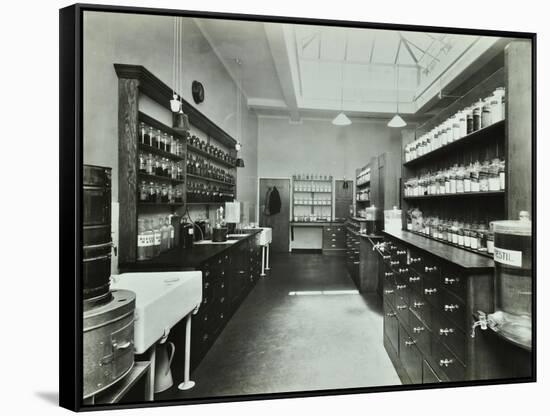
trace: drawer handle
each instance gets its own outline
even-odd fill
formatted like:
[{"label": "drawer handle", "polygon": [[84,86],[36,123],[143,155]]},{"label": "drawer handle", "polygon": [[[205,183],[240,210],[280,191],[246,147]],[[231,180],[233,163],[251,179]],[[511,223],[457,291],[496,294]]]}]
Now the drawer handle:
[{"label": "drawer handle", "polygon": [[421,262],[421,258],[419,257],[417,258],[411,257],[409,261],[412,264]]},{"label": "drawer handle", "polygon": [[409,282],[415,282],[420,281],[420,277],[410,277],[409,280]]},{"label": "drawer handle", "polygon": [[224,303],[225,299],[225,297],[223,297],[220,299],[220,303]]},{"label": "drawer handle", "polygon": [[399,290],[401,290],[406,289],[407,285],[396,285],[396,289]]},{"label": "drawer handle", "polygon": [[222,312],[220,315],[220,319],[224,319],[224,315]]},{"label": "drawer handle", "polygon": [[396,313],[390,312],[391,313],[387,313],[386,316],[389,317],[396,317]]},{"label": "drawer handle", "polygon": [[426,266],[425,268],[425,272],[428,273],[432,272],[437,271],[437,267],[436,266],[430,267]]},{"label": "drawer handle", "polygon": [[406,253],[406,251],[405,250],[399,251],[399,250],[395,253],[398,255],[405,255]]},{"label": "drawer handle", "polygon": [[209,282],[205,282],[204,287],[206,290],[210,285],[210,283]]},{"label": "drawer handle", "polygon": [[454,359],[448,359],[444,358],[446,359],[441,359],[439,362],[440,367],[448,367],[449,365],[454,363]]},{"label": "drawer handle", "polygon": [[389,260],[390,258],[390,256],[388,255],[384,255],[381,257],[385,260]]},{"label": "drawer handle", "polygon": [[444,307],[444,311],[448,312],[452,312],[458,309],[459,309],[459,305],[455,304],[450,304],[452,305],[445,304]]},{"label": "drawer handle", "polygon": [[415,340],[411,340],[409,341],[405,341],[405,345],[408,346],[412,346],[416,344],[416,341]]},{"label": "drawer handle", "polygon": [[447,336],[454,333],[454,329],[452,328],[441,328],[440,327],[439,334],[443,336]]},{"label": "drawer handle", "polygon": [[407,273],[409,271],[408,268],[399,268],[399,273]]},{"label": "drawer handle", "polygon": [[397,308],[399,310],[403,310],[407,309],[407,305],[398,305]]},{"label": "drawer handle", "polygon": [[414,327],[413,330],[414,333],[420,333],[425,330],[425,328],[420,326],[421,327]]},{"label": "drawer handle", "polygon": [[211,274],[210,273],[209,271],[205,271],[205,277],[207,277]]},{"label": "drawer handle", "polygon": [[451,285],[458,283],[459,279],[457,278],[446,278],[448,277],[444,278],[444,284]]},{"label": "drawer handle", "polygon": [[223,269],[221,272],[221,276],[224,276],[225,275],[225,271]]},{"label": "drawer handle", "polygon": [[399,261],[390,261],[390,264],[394,266],[397,265],[399,265]]},{"label": "drawer handle", "polygon": [[357,265],[361,263],[358,261],[355,261],[352,263]]},{"label": "drawer handle", "polygon": [[207,339],[209,338],[208,334],[204,334],[202,340],[203,338],[203,341],[209,340]]},{"label": "drawer handle", "polygon": [[388,289],[383,291],[385,292],[384,293],[388,295],[393,294],[394,292],[394,290]]},{"label": "drawer handle", "polygon": [[424,292],[426,295],[431,295],[437,293],[437,289],[435,288],[428,288],[430,289],[425,289]]},{"label": "drawer handle", "polygon": [[424,306],[424,302],[413,302],[413,307],[416,308],[422,308],[420,307]]},{"label": "drawer handle", "polygon": [[385,277],[389,277],[393,276],[393,272],[385,272]]},{"label": "drawer handle", "polygon": [[114,350],[123,350],[128,348],[133,344],[132,341],[125,341],[127,342],[119,343],[121,344],[114,342],[112,345]]}]

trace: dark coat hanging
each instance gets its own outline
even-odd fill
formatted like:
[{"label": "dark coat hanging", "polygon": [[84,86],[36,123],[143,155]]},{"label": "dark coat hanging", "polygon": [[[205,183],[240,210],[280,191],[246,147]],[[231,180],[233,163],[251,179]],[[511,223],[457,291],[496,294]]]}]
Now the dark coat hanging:
[{"label": "dark coat hanging", "polygon": [[279,193],[275,185],[273,188],[269,188],[266,194],[266,200],[265,209],[264,213],[268,216],[275,215],[281,211],[281,201]]}]

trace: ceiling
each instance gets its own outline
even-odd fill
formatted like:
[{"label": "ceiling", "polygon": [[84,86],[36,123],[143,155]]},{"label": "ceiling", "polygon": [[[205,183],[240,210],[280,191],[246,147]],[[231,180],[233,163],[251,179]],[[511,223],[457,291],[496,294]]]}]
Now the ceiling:
[{"label": "ceiling", "polygon": [[271,115],[284,114],[297,121],[303,116],[318,115],[325,118],[343,109],[349,116],[388,118],[398,111],[411,119],[415,118],[422,97],[447,70],[460,59],[476,57],[490,46],[492,42],[481,42],[479,36],[395,31],[375,29],[367,29],[236,21],[209,19],[195,19],[198,26],[234,80],[241,85],[249,106],[260,114]]}]

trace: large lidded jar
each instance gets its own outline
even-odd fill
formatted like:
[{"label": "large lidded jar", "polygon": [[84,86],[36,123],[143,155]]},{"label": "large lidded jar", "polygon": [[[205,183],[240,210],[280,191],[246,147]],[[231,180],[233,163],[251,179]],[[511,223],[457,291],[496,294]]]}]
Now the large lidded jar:
[{"label": "large lidded jar", "polygon": [[526,211],[521,211],[519,221],[497,221],[493,223],[494,239],[495,285],[495,310],[502,312],[499,316],[503,316],[502,331],[503,335],[521,345],[530,348],[531,344],[532,289],[532,224]]},{"label": "large lidded jar", "polygon": [[518,221],[497,221],[493,222],[494,240],[494,256],[496,271],[496,307],[506,312],[517,314],[524,314],[531,315],[532,287],[532,240],[531,236],[532,224],[528,217],[524,217]]}]

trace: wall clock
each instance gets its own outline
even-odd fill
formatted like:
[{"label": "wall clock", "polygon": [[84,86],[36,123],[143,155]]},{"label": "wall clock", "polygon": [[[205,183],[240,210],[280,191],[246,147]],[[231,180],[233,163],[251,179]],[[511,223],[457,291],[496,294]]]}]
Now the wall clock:
[{"label": "wall clock", "polygon": [[201,82],[197,81],[193,81],[192,86],[192,94],[195,104],[199,104],[204,101],[204,88]]}]

